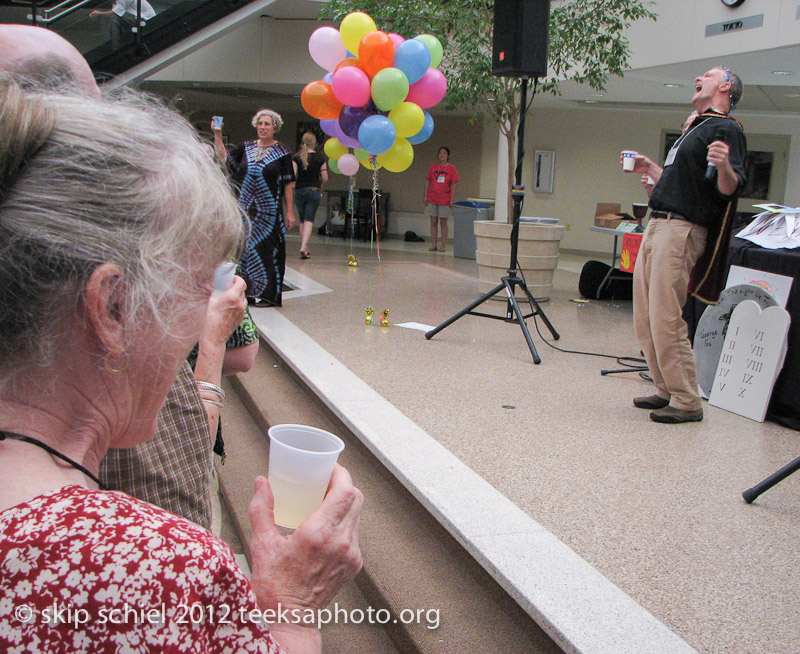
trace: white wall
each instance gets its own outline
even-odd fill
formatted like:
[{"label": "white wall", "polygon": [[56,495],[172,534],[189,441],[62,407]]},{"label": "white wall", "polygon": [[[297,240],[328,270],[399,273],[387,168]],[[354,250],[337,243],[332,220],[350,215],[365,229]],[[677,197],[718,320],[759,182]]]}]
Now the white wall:
[{"label": "white wall", "polygon": [[[595,105],[584,109],[541,111],[532,110],[529,114],[530,128],[526,128],[526,156],[523,167],[526,188],[532,187],[534,149],[555,150],[554,193],[526,193],[523,215],[558,218],[568,227],[561,244],[562,248],[595,251],[610,251],[611,243],[609,238],[591,231],[596,202],[619,202],[623,211],[630,213],[632,202],[646,202],[646,195],[641,187],[639,175],[623,173],[619,163],[619,150],[632,149],[647,154],[656,160],[660,158],[662,130],[678,130],[692,106],[688,102],[684,111],[610,110]],[[786,192],[784,198],[770,198],[796,207],[800,204],[800,118],[752,115],[738,115],[748,133],[789,135],[791,139]]]},{"label": "white wall", "polygon": [[[658,21],[638,21],[626,33],[632,43],[632,55],[629,63],[632,68],[648,67],[773,48],[798,43],[797,0],[749,0],[737,8],[730,9],[717,0],[658,0],[652,8],[658,16]],[[705,36],[706,26],[753,16],[763,14],[763,24],[762,28],[743,30],[710,37]]]}]

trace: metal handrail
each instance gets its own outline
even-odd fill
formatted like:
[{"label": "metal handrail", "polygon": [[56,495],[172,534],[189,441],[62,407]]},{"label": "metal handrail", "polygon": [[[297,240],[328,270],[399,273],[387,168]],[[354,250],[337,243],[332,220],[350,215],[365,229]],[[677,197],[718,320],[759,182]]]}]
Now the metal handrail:
[{"label": "metal handrail", "polygon": [[[52,7],[43,10],[45,17],[34,16],[33,14],[28,14],[27,19],[35,22],[37,21],[45,24],[49,24],[60,18],[73,12],[83,6],[94,1],[92,0],[79,0],[78,2],[74,2],[74,0],[64,0],[64,1]],[[50,18],[49,13],[57,10],[69,4],[74,3],[56,15],[51,17]]]}]

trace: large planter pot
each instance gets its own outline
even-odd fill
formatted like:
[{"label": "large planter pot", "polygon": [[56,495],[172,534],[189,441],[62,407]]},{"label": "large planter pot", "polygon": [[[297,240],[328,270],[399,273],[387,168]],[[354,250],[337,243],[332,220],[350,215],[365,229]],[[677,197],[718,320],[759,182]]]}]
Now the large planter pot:
[{"label": "large planter pot", "polygon": [[[559,244],[565,230],[564,226],[556,224],[540,224],[520,222],[517,258],[530,292],[537,301],[548,300],[552,291],[553,274],[558,262]],[[486,293],[499,284],[502,277],[506,275],[510,261],[510,239],[512,228],[511,224],[492,221],[474,221],[474,228],[477,244],[476,258],[479,268],[479,284],[481,293]],[[518,299],[525,299],[525,293],[516,288],[515,294]],[[497,299],[504,299],[504,295],[499,295]]]}]

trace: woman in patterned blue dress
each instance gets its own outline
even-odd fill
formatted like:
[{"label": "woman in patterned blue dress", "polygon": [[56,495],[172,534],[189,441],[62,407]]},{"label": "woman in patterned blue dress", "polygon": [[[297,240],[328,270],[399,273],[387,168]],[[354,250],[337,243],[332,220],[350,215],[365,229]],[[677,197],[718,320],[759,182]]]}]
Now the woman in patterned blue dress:
[{"label": "woman in patterned blue dress", "polygon": [[294,175],[290,150],[274,138],[283,124],[280,115],[269,109],[262,109],[252,118],[252,125],[257,129],[258,139],[241,144],[226,155],[220,130],[214,130],[216,152],[219,160],[226,162],[231,173],[240,185],[239,194],[239,206],[250,218],[252,229],[240,265],[247,287],[246,292],[249,302],[258,306],[280,306],[285,267],[285,233],[295,224],[294,207]]}]

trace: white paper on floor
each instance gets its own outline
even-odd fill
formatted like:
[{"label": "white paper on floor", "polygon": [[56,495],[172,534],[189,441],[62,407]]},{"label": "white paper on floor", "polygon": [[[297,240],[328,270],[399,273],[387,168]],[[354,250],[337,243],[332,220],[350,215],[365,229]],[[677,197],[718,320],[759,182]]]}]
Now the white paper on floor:
[{"label": "white paper on floor", "polygon": [[785,359],[790,318],[786,310],[778,306],[772,306],[763,310],[754,300],[744,300],[738,304],[732,313],[709,400],[710,404],[760,422],[764,421],[767,409],[774,385]]},{"label": "white paper on floor", "polygon": [[406,323],[399,323],[394,326],[398,327],[402,327],[427,332],[435,328],[434,326],[426,325],[421,323],[413,322],[408,322]]}]

